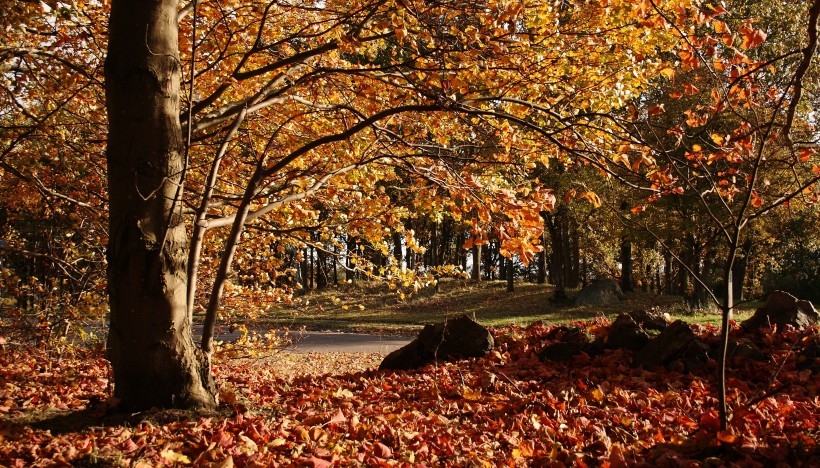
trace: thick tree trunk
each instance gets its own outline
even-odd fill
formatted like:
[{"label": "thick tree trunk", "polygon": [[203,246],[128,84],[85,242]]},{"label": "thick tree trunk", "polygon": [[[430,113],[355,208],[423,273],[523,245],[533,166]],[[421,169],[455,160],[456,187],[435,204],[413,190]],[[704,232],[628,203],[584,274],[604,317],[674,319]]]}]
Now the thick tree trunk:
[{"label": "thick tree trunk", "polygon": [[109,45],[105,68],[106,103],[109,122],[107,155],[110,210],[108,256],[108,287],[111,312],[108,351],[114,374],[114,394],[123,410],[136,411],[156,407],[213,407],[216,403],[216,391],[208,364],[193,342],[191,323],[186,304],[188,240],[181,216],[178,190],[184,162],[182,134],[179,119],[180,66],[177,41],[177,0],[132,1],[112,0]]}]

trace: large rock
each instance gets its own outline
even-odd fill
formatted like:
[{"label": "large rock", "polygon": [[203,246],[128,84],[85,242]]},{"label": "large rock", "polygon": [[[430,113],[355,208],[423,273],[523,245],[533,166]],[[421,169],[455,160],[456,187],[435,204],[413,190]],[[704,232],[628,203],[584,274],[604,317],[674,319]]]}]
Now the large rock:
[{"label": "large rock", "polygon": [[392,352],[385,357],[380,366],[379,370],[408,370],[421,367],[438,359],[448,360],[460,357],[480,357],[485,355],[494,347],[494,341],[492,335],[487,329],[463,314],[435,325],[427,324],[415,339],[403,347]]},{"label": "large rock", "polygon": [[580,290],[577,295],[575,301],[576,305],[593,305],[600,306],[623,300],[624,295],[616,281],[612,279],[594,279],[591,283]]},{"label": "large rock", "polygon": [[765,305],[758,309],[753,316],[740,324],[744,329],[751,330],[775,324],[779,330],[789,324],[799,330],[803,330],[812,326],[820,321],[820,316],[810,301],[800,300],[785,291],[775,291],[768,296]]},{"label": "large rock", "polygon": [[677,320],[662,331],[658,336],[651,340],[635,358],[632,363],[633,367],[642,367],[648,370],[652,370],[659,366],[664,366],[677,369],[681,371],[691,371],[704,366],[708,358],[708,347],[700,340],[687,323]]}]

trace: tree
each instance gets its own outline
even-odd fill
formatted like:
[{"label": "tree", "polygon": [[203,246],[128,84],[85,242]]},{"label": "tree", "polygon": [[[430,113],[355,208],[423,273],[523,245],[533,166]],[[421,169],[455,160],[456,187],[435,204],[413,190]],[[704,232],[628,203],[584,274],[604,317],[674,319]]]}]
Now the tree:
[{"label": "tree", "polygon": [[179,195],[185,164],[185,151],[179,109],[181,71],[178,49],[177,2],[173,0],[155,0],[148,2],[114,0],[111,5],[108,52],[105,65],[108,126],[107,150],[109,191],[108,289],[111,309],[108,351],[114,372],[115,396],[122,399],[123,409],[141,409],[153,407],[214,407],[217,399],[210,369],[192,340],[192,326],[186,303],[188,242]]},{"label": "tree", "polygon": [[[306,246],[348,239],[356,263],[362,258],[359,246],[388,254],[393,230],[402,230],[407,248],[422,250],[407,227],[411,208],[391,203],[386,186],[397,185],[412,201],[412,208],[438,221],[446,217],[470,227],[469,245],[483,245],[494,235],[498,253],[528,263],[538,252],[544,225],[539,213],[551,210],[555,196],[529,174],[536,163],[592,157],[593,146],[608,147],[613,139],[611,128],[596,128],[594,115],[610,113],[638,94],[663,65],[644,57],[672,42],[660,15],[630,2],[589,5],[489,2],[421,3],[410,6],[404,2],[323,2],[322,7],[277,2],[207,3],[189,5],[177,12],[171,1],[137,3],[115,0],[111,12],[109,52],[105,70],[109,129],[107,158],[110,196],[109,285],[112,329],[110,344],[116,392],[128,409],[156,406],[210,406],[216,402],[209,371],[214,327],[222,304],[241,300],[241,283],[270,272],[248,267],[258,251],[269,257],[302,251]],[[191,318],[205,298],[208,302],[200,353],[191,343]],[[290,300],[288,292],[268,291],[241,302],[249,310],[272,300]],[[283,265],[285,260],[253,261],[257,264]],[[237,269],[245,278],[233,281]]]},{"label": "tree", "polygon": [[[712,235],[722,243],[722,258],[716,266],[721,270],[720,288],[712,287],[708,280],[708,263],[698,260],[705,253],[698,248],[712,243],[692,243],[694,261],[672,254],[722,312],[722,351],[718,358],[719,409],[722,430],[728,426],[731,414],[726,397],[726,364],[729,324],[734,304],[734,276],[745,242],[744,236],[752,224],[786,206],[816,203],[820,176],[815,123],[804,103],[804,93],[814,85],[806,79],[817,49],[820,2],[813,2],[805,16],[805,40],[799,49],[769,57],[755,57],[748,52],[763,43],[767,35],[746,21],[734,33],[723,19],[726,11],[718,6],[702,14],[698,34],[681,33],[684,46],[678,51],[684,73],[702,69],[709,82],[711,102],[686,109],[671,126],[657,124],[666,110],[657,104],[648,108],[635,150],[658,159],[658,164],[649,164],[640,173],[653,192],[649,199],[650,203],[665,197],[688,197],[700,206]],[[679,98],[697,89],[698,82],[684,81],[673,85],[669,95]],[[646,205],[641,204],[633,208],[634,213],[642,212]],[[629,168],[637,172],[640,163]],[[629,184],[628,175],[620,179]],[[651,227],[644,225],[645,230],[653,232]]]}]

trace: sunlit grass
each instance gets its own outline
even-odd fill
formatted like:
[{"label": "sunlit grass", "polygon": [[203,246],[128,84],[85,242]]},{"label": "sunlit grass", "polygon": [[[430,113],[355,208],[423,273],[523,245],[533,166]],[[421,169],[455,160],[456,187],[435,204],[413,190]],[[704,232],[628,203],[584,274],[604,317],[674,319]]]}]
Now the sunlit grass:
[{"label": "sunlit grass", "polygon": [[[260,321],[274,326],[303,327],[316,330],[336,330],[352,332],[373,332],[389,334],[415,334],[424,324],[437,322],[451,316],[465,314],[486,325],[499,327],[509,325],[527,325],[538,320],[557,324],[589,320],[601,317],[612,319],[622,312],[653,308],[674,318],[680,318],[692,323],[720,324],[720,312],[715,306],[694,312],[681,297],[645,292],[626,293],[625,300],[602,306],[575,306],[571,300],[578,291],[569,291],[570,301],[561,304],[552,302],[553,286],[517,282],[513,293],[506,292],[506,281],[480,281],[449,280],[440,282],[437,293],[431,287],[420,291],[410,298],[402,300],[384,284],[373,282],[360,282],[356,285],[345,284],[319,291],[313,291],[299,298],[294,306],[274,306]],[[746,303],[735,313],[734,319],[740,321],[752,315],[756,304]]]}]

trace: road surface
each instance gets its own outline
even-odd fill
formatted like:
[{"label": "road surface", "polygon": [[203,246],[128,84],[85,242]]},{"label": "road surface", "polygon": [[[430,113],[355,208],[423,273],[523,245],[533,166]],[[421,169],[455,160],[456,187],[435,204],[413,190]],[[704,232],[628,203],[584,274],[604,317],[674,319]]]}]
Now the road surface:
[{"label": "road surface", "polygon": [[[311,331],[291,332],[290,338],[293,344],[287,347],[288,351],[300,353],[313,353],[346,352],[387,354],[405,345],[412,340],[408,337],[354,333]],[[215,339],[225,342],[235,341],[240,335],[240,331],[230,331],[224,328],[217,328]],[[197,338],[201,333],[201,326],[194,326],[194,333]],[[265,333],[261,330],[256,331],[260,333]]]},{"label": "road surface", "polygon": [[342,352],[375,353],[387,354],[411,342],[410,338],[404,337],[386,336],[352,333],[328,332],[304,332],[294,336],[295,344],[287,349],[299,353],[324,352]]}]

